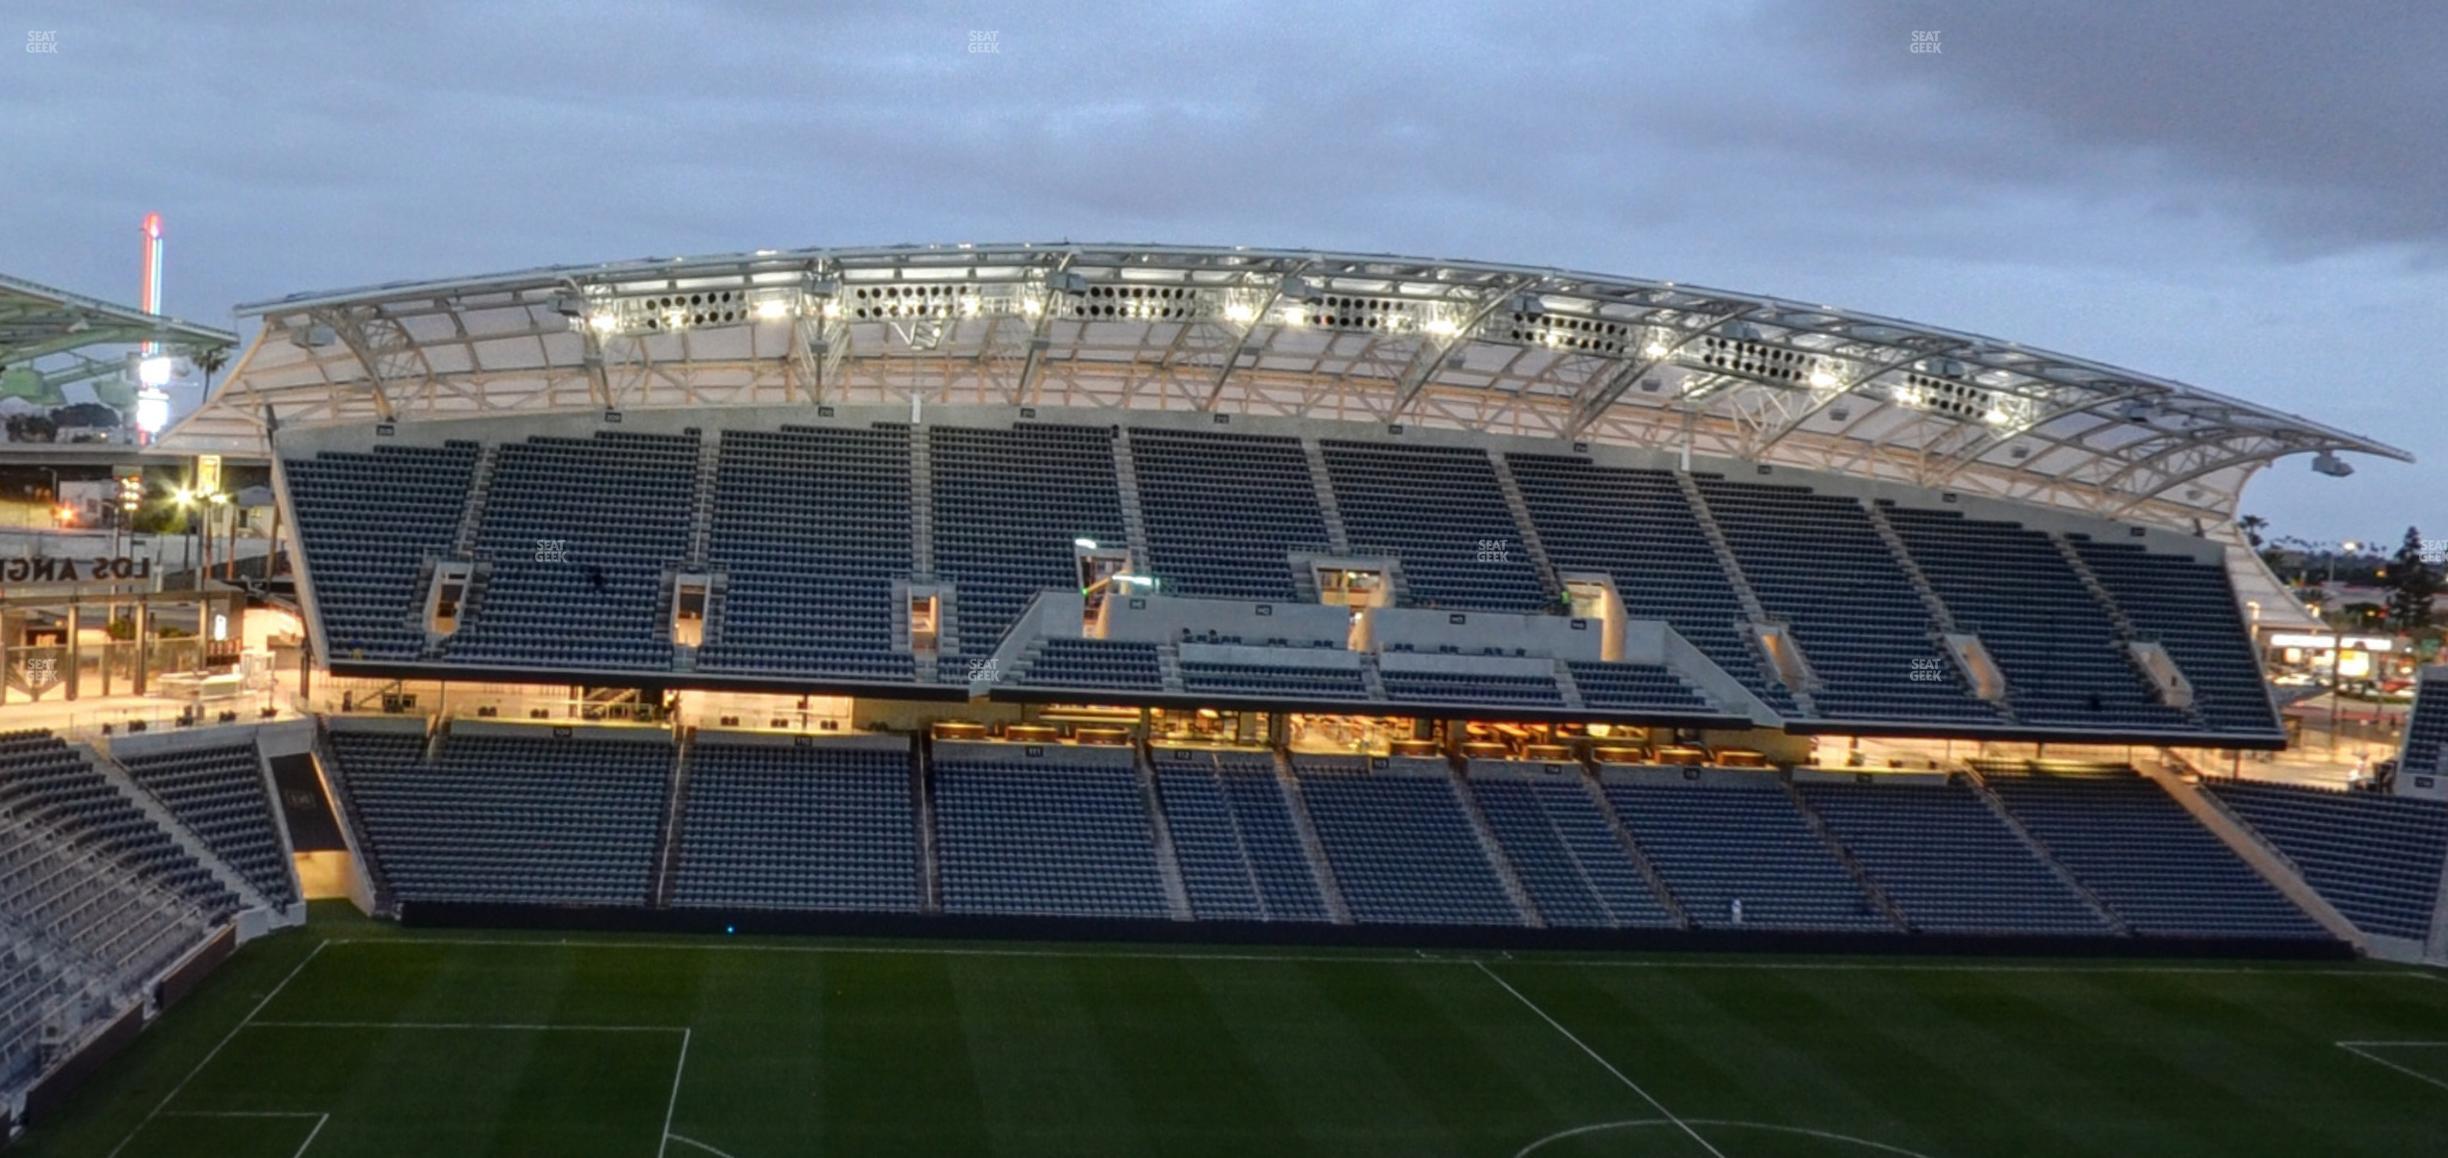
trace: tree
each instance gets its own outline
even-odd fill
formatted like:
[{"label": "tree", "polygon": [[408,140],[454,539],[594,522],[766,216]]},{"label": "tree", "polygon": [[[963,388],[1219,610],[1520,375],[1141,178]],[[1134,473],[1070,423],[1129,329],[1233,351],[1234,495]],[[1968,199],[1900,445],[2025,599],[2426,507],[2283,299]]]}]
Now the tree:
[{"label": "tree", "polygon": [[2251,548],[2258,552],[2264,545],[2264,539],[2262,532],[2268,529],[2269,523],[2264,517],[2248,514],[2237,518],[2237,526],[2245,535]]},{"label": "tree", "polygon": [[2396,630],[2409,633],[2430,626],[2433,617],[2432,600],[2439,587],[2439,577],[2425,558],[2423,541],[2418,528],[2409,527],[2399,550],[2390,565],[2390,593],[2388,597],[2388,622]]}]

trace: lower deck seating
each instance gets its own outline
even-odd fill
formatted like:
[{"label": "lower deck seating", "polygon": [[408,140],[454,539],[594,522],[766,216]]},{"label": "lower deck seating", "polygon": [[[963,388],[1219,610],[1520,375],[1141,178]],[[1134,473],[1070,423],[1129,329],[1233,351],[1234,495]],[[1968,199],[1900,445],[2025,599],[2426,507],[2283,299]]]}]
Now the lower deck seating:
[{"label": "lower deck seating", "polygon": [[907,749],[735,744],[702,738],[692,747],[687,771],[680,851],[670,900],[679,907],[915,912],[921,907],[916,821],[911,799],[911,761]]},{"label": "lower deck seating", "polygon": [[1958,784],[1863,785],[1796,783],[1806,804],[1915,930],[1946,933],[2106,935],[2112,931],[2105,921],[2026,844],[1970,787]]},{"label": "lower deck seating", "polygon": [[1589,787],[1577,772],[1531,779],[1502,776],[1473,776],[1469,787],[1499,844],[1515,867],[1526,891],[1549,927],[1674,927],[1679,923],[1650,886],[1612,822],[1602,813]]},{"label": "lower deck seating", "polygon": [[937,761],[931,781],[943,911],[951,913],[1094,917],[1165,918],[1169,913],[1150,822],[1134,771],[1122,765],[1033,760],[963,758]]},{"label": "lower deck seating", "polygon": [[1437,773],[1365,772],[1347,762],[1304,757],[1295,761],[1308,811],[1354,920],[1365,923],[1515,925],[1524,923],[1482,848],[1451,778]]},{"label": "lower deck seating", "polygon": [[77,1042],[150,998],[154,981],[211,937],[213,925],[194,905],[90,847],[81,847],[40,824],[0,814],[0,1107],[9,1106],[62,1055],[55,1042]]},{"label": "lower deck seating", "polygon": [[434,763],[423,760],[424,737],[415,733],[342,731],[330,736],[339,774],[370,857],[395,899],[410,902],[471,902],[641,906],[648,900],[675,751],[668,743],[483,733],[447,736]]},{"label": "lower deck seating", "polygon": [[1984,781],[2054,858],[2139,935],[2290,939],[2327,938],[2326,933],[2153,782],[2126,768],[2031,765],[1976,761]]},{"label": "lower deck seating", "polygon": [[287,848],[284,844],[256,749],[252,742],[199,748],[172,748],[118,758],[130,777],[273,904],[287,906],[299,899]]},{"label": "lower deck seating", "polygon": [[1609,783],[1604,790],[1622,821],[1695,927],[1718,929],[1736,927],[1820,931],[1885,931],[1893,928],[1773,778],[1762,773],[1739,783]]},{"label": "lower deck seating", "polygon": [[0,809],[46,828],[78,847],[140,875],[203,910],[206,917],[216,921],[239,910],[241,899],[78,750],[47,733],[35,732],[0,740]]},{"label": "lower deck seating", "polygon": [[2444,851],[2448,851],[2448,806],[2435,801],[2250,781],[2206,779],[2203,786],[2288,858],[2316,891],[2364,933],[2422,940],[2428,938],[2438,893]]},{"label": "lower deck seating", "polygon": [[0,819],[0,918],[19,935],[93,981],[103,994],[139,996],[154,977],[207,937],[214,921],[183,897],[89,847],[84,847],[37,823]]},{"label": "lower deck seating", "polygon": [[1299,838],[1269,754],[1218,753],[1200,749],[1156,749],[1154,763],[1159,795],[1193,915],[1201,920],[1325,921],[1328,916],[1314,873]]}]

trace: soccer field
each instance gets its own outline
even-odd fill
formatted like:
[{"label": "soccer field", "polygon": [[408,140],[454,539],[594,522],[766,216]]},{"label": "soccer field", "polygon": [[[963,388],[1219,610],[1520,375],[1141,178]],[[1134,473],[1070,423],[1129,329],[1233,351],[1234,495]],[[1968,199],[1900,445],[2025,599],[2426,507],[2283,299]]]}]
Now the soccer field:
[{"label": "soccer field", "polygon": [[2401,969],[2219,963],[1442,955],[981,944],[908,946],[808,941],[581,939],[409,932],[321,913],[308,929],[254,944],[23,1146],[24,1155],[255,1158],[469,1155],[781,1158],[786,1155],[1542,1155],[1546,1158],[2077,1155],[2398,1155],[2433,1152],[2448,1132],[2448,983]]}]

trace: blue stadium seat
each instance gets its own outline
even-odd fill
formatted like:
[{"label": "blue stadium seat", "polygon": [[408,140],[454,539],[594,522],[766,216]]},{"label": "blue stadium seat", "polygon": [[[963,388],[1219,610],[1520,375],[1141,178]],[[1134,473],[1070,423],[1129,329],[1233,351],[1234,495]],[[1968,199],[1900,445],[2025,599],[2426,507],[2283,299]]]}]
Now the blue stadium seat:
[{"label": "blue stadium seat", "polygon": [[2156,784],[2129,769],[2072,765],[2028,765],[1997,761],[1973,761],[1986,784],[2056,860],[2139,935],[2326,940],[2328,933],[2289,901]]},{"label": "blue stadium seat", "polygon": [[916,821],[911,799],[911,763],[907,750],[817,745],[801,747],[726,742],[701,737],[690,749],[679,855],[670,901],[675,907],[914,912],[921,907]]},{"label": "blue stadium seat", "polygon": [[1054,760],[939,759],[933,768],[932,787],[943,910],[952,913],[1052,916],[1164,918],[1169,914],[1150,823],[1134,772],[1126,766]]},{"label": "blue stadium seat", "polygon": [[1346,759],[1301,756],[1295,758],[1304,800],[1353,918],[1362,923],[1486,925],[1517,925],[1523,922],[1477,838],[1450,777],[1438,773],[1370,772]]},{"label": "blue stadium seat", "polygon": [[2448,805],[2438,801],[2235,779],[2204,779],[2203,786],[2286,856],[2315,890],[2364,933],[2424,941],[2429,937],[2448,837]]}]

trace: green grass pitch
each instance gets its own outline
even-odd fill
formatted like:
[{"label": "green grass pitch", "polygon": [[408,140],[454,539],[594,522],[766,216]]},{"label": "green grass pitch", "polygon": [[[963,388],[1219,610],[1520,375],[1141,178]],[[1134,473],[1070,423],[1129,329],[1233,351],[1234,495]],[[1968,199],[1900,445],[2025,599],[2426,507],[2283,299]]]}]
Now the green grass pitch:
[{"label": "green grass pitch", "polygon": [[254,944],[21,1145],[28,1158],[365,1158],[376,1155],[782,1158],[809,1155],[1366,1155],[1578,1158],[2373,1155],[2438,1153],[2447,1130],[2448,983],[2406,969],[2239,963],[1836,960],[1795,957],[1622,957],[573,937],[401,931],[319,907],[313,925]]}]

